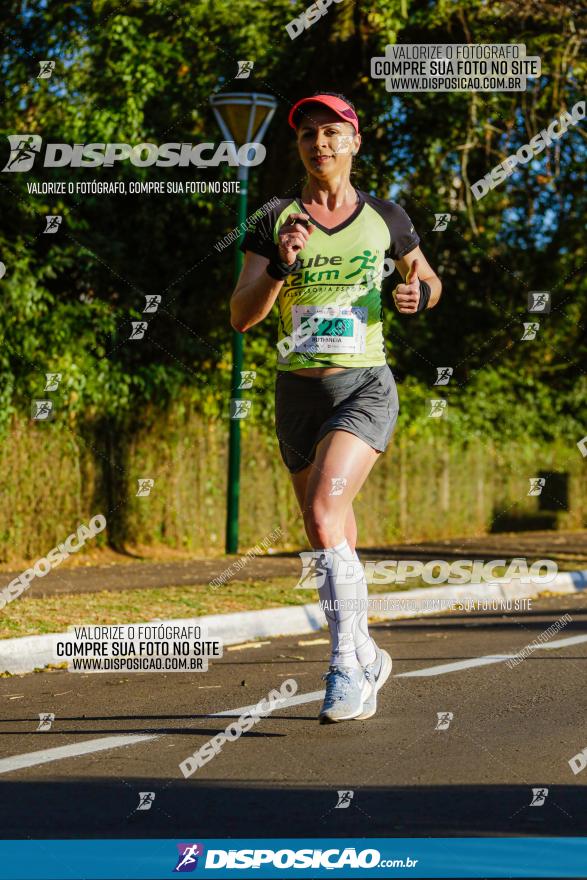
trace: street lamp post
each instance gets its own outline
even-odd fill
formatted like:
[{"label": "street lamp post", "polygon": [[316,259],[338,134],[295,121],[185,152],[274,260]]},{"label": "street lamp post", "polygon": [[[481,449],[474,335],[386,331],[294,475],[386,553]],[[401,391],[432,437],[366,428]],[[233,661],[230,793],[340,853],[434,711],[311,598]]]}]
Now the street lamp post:
[{"label": "street lamp post", "polygon": [[[233,93],[213,94],[210,101],[217,122],[225,140],[234,142],[237,147],[247,143],[261,143],[277,106],[277,100],[271,95],[255,93]],[[241,399],[241,373],[243,365],[243,333],[232,330],[232,364],[227,496],[226,534],[225,545],[226,554],[238,552],[240,473],[240,418],[236,417],[232,408],[238,406],[231,402]],[[240,188],[238,199],[238,223],[239,235],[235,252],[235,281],[239,277],[243,262],[243,255],[238,246],[242,242],[247,212],[248,178],[248,165],[238,165]]]}]

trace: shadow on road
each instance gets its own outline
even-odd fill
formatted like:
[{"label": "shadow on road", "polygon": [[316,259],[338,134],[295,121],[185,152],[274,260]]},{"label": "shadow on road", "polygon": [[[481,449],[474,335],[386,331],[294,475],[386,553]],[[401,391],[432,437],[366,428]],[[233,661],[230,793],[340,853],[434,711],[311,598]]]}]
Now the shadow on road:
[{"label": "shadow on road", "polygon": [[[579,836],[587,833],[583,785],[551,785],[543,807],[530,807],[532,786],[541,787],[541,780],[529,780],[527,785],[371,787],[355,790],[349,808],[335,809],[338,797],[336,788],[278,788],[248,784],[230,785],[188,780],[156,780],[145,778],[127,780],[92,780],[71,778],[64,782],[0,783],[0,823],[3,838],[35,838],[164,837],[193,839],[221,837],[379,837],[498,835],[546,835]],[[156,792],[151,810],[136,811],[140,792]]]}]

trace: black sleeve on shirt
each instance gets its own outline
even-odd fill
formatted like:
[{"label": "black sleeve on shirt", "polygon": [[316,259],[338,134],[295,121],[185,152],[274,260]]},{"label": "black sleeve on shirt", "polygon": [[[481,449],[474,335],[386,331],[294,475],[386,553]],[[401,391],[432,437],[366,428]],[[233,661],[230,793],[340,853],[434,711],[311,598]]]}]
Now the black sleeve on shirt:
[{"label": "black sleeve on shirt", "polygon": [[387,252],[395,262],[419,245],[420,239],[406,211],[397,203],[380,199],[365,193],[365,198],[372,208],[377,211],[386,223],[389,230],[391,242]]},{"label": "black sleeve on shirt", "polygon": [[251,217],[243,241],[239,246],[241,252],[251,251],[265,257],[270,260],[279,260],[278,247],[274,241],[274,233],[277,220],[284,209],[292,200],[279,199],[278,204],[271,207],[268,213],[258,219],[254,218],[254,213]]}]

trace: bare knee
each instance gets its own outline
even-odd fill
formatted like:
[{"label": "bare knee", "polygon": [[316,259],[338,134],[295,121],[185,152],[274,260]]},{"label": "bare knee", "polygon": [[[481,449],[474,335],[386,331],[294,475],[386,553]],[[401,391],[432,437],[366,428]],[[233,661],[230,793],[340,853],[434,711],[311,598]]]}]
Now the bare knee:
[{"label": "bare knee", "polygon": [[344,526],[345,517],[341,517],[340,513],[320,503],[312,503],[304,512],[304,524],[309,541],[314,548],[331,547],[336,546],[345,539]]}]

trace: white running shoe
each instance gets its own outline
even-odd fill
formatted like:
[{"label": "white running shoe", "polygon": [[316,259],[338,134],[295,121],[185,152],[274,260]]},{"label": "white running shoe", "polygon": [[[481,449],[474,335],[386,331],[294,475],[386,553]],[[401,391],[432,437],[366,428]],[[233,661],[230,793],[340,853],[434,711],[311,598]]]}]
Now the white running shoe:
[{"label": "white running shoe", "polygon": [[372,689],[363,672],[361,667],[354,668],[350,667],[331,665],[328,673],[323,676],[327,683],[325,697],[319,716],[320,723],[330,723],[354,719],[364,710],[365,700],[369,698]]},{"label": "white running shoe", "polygon": [[377,692],[387,680],[392,671],[392,660],[388,652],[383,649],[376,647],[376,658],[372,663],[363,668],[364,676],[371,685],[371,693],[364,702],[361,714],[355,716],[355,720],[364,720],[370,718],[376,713],[377,705]]}]

